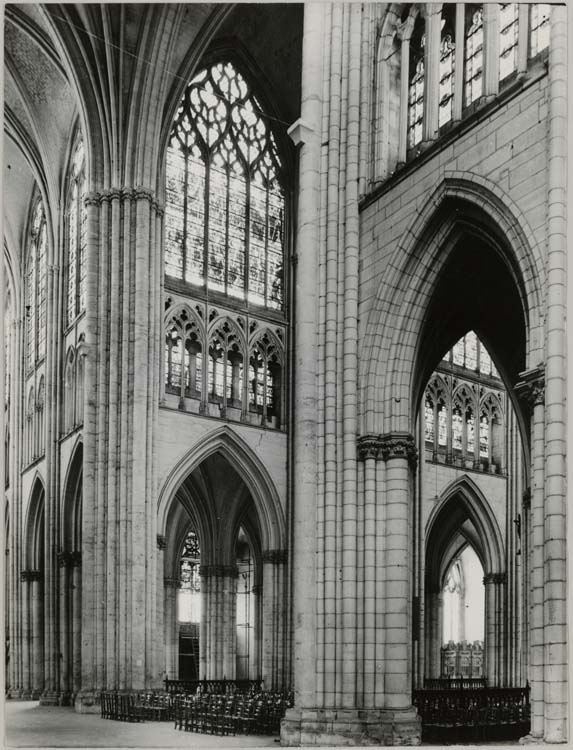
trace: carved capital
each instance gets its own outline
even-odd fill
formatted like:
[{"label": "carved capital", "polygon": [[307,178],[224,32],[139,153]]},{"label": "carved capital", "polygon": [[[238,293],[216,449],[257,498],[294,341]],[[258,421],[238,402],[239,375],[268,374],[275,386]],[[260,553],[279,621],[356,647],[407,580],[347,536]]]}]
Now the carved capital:
[{"label": "carved capital", "polygon": [[166,541],[166,537],[163,535],[158,534],[156,538],[157,546],[158,550],[163,550],[165,549],[167,545]]},{"label": "carved capital", "polygon": [[520,399],[529,405],[531,409],[538,405],[544,404],[545,390],[544,368],[541,366],[537,366],[539,367],[520,373],[521,380],[514,387],[515,392]]},{"label": "carved capital", "polygon": [[80,567],[82,563],[82,555],[81,551],[73,551],[71,554],[71,566],[74,567]]},{"label": "carved capital", "polygon": [[21,580],[25,582],[37,582],[42,580],[42,572],[38,570],[25,570],[21,572]]},{"label": "carved capital", "polygon": [[179,579],[175,578],[165,577],[164,580],[164,586],[167,588],[172,588],[177,589],[181,588],[181,583]]},{"label": "carved capital", "polygon": [[381,436],[372,434],[367,434],[357,437],[357,454],[358,460],[363,461],[369,458],[373,458],[377,460],[382,458],[382,443]]},{"label": "carved capital", "polygon": [[531,489],[532,488],[528,487],[524,490],[522,498],[522,502],[524,509],[529,509],[531,506]]},{"label": "carved capital", "polygon": [[288,559],[288,550],[267,550],[263,552],[261,556],[263,563],[280,564],[285,564]]},{"label": "carved capital", "polygon": [[61,551],[57,553],[57,560],[59,568],[71,567],[71,556],[72,558],[71,552]]},{"label": "carved capital", "polygon": [[199,575],[204,578],[221,578],[223,577],[238,578],[238,570],[236,565],[201,565],[199,569]]},{"label": "carved capital", "polygon": [[381,454],[384,461],[400,458],[406,459],[412,468],[415,469],[417,464],[417,451],[414,437],[409,433],[397,433],[388,433],[380,437],[381,443]]},{"label": "carved capital", "polygon": [[488,573],[483,577],[483,581],[484,585],[492,584],[497,584],[497,585],[506,583],[507,579],[507,575],[504,571],[504,573]]},{"label": "carved capital", "polygon": [[138,186],[133,189],[132,194],[134,200],[146,200],[150,203],[154,203],[154,196],[152,191],[148,189],[143,186]]},{"label": "carved capital", "polygon": [[255,596],[259,596],[262,595],[262,591],[263,589],[262,585],[258,584],[259,585],[254,585],[251,590],[251,593],[255,595]]}]

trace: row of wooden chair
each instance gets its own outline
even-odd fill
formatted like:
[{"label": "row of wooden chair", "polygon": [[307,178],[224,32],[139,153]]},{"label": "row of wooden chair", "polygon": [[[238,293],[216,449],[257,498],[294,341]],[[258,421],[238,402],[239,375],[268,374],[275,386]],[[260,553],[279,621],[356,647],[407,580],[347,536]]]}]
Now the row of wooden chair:
[{"label": "row of wooden chair", "polygon": [[136,692],[125,693],[117,691],[105,691],[100,694],[101,714],[102,718],[133,722],[146,721],[165,721],[173,718],[173,707],[174,701],[170,695],[153,692]]},{"label": "row of wooden chair", "polygon": [[292,705],[292,695],[281,692],[262,692],[254,695],[247,695],[239,693],[231,695],[207,694],[179,697],[174,706],[175,729],[221,735],[250,734],[278,734],[280,730],[280,722],[287,708]]}]

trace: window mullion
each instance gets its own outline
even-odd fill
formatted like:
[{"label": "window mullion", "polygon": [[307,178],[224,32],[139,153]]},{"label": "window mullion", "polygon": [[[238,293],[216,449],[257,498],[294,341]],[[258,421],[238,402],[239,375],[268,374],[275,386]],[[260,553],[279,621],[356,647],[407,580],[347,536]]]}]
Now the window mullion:
[{"label": "window mullion", "polygon": [[265,267],[264,274],[265,272],[264,285],[264,293],[265,307],[268,307],[268,282],[269,276],[268,272],[269,262],[269,251],[268,247],[269,243],[269,185],[267,181],[265,196]]},{"label": "window mullion", "polygon": [[204,204],[204,222],[203,245],[203,269],[204,285],[207,290],[208,288],[208,266],[209,244],[210,214],[210,203],[209,199],[210,191],[210,180],[211,164],[210,153],[207,149],[207,154],[205,160],[205,181]]},{"label": "window mullion", "polygon": [[246,181],[246,196],[245,219],[245,246],[244,269],[244,283],[245,297],[248,306],[249,299],[250,281],[250,228],[251,206],[251,179],[252,175],[248,164],[246,167],[245,171]]},{"label": "window mullion", "polygon": [[79,178],[77,182],[76,225],[76,237],[75,260],[74,301],[75,300],[74,308],[75,318],[80,314],[80,279],[81,275],[80,260],[81,230],[81,206],[80,183]]},{"label": "window mullion", "polygon": [[189,146],[189,138],[186,134],[185,143],[185,159],[183,201],[183,240],[181,249],[182,261],[181,273],[183,281],[186,281],[187,271],[187,253],[188,231],[188,202],[189,164],[190,155]]},{"label": "window mullion", "polygon": [[228,294],[229,290],[228,277],[229,273],[229,224],[230,202],[230,178],[231,168],[230,163],[227,163],[226,170],[226,190],[225,199],[226,203],[225,210],[225,245],[224,268],[224,285],[225,293]]}]

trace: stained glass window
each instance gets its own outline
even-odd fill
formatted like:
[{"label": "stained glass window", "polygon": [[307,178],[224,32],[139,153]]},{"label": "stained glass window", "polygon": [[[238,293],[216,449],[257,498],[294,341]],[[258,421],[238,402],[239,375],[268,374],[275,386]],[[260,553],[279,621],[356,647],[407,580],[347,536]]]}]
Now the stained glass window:
[{"label": "stained glass window", "polygon": [[452,419],[452,428],[453,448],[458,450],[462,450],[462,418],[461,411],[457,408],[453,410]]},{"label": "stained glass window", "polygon": [[434,439],[434,410],[431,401],[426,400],[425,405],[425,440],[429,442],[433,443]]},{"label": "stained glass window", "polygon": [[479,452],[481,457],[487,458],[489,455],[489,425],[488,418],[483,414],[480,419],[480,432],[479,439],[480,443]]},{"label": "stained glass window", "polygon": [[464,340],[462,337],[455,345],[453,349],[453,364],[463,367],[465,363]]},{"label": "stained glass window", "polygon": [[499,81],[503,80],[516,70],[517,64],[518,24],[518,3],[500,4],[500,51],[499,74]]},{"label": "stained glass window", "polygon": [[411,148],[421,142],[423,137],[423,120],[424,98],[424,61],[422,57],[417,61],[414,74],[411,80],[409,89],[408,132],[408,145]]},{"label": "stained glass window", "polygon": [[45,353],[46,321],[46,272],[47,232],[45,216],[41,199],[36,205],[32,220],[29,240],[27,260],[25,297],[26,313],[26,365],[28,370],[44,357]]},{"label": "stained glass window", "polygon": [[477,369],[477,338],[475,332],[469,332],[465,337],[465,367],[468,369]]},{"label": "stained glass window", "polygon": [[467,443],[467,452],[474,452],[475,436],[475,421],[473,413],[469,410],[466,414]]},{"label": "stained glass window", "polygon": [[439,73],[440,77],[439,90],[439,128],[452,120],[452,114],[454,83],[454,45],[450,33],[442,37],[440,53],[440,64]]},{"label": "stained glass window", "polygon": [[534,57],[540,52],[549,46],[550,26],[550,4],[532,4],[530,7],[530,57]]},{"label": "stained glass window", "polygon": [[261,414],[264,421],[270,421],[274,418],[278,428],[280,417],[280,395],[282,366],[277,345],[268,333],[264,333],[252,347],[249,362],[249,403],[251,411],[255,411]]},{"label": "stained glass window", "polygon": [[83,141],[79,138],[74,151],[69,175],[70,185],[68,199],[67,226],[67,249],[68,255],[67,278],[67,323],[71,324],[78,315],[85,310],[86,264],[85,260],[86,240],[86,223],[87,215],[84,201],[86,190],[85,163]]},{"label": "stained glass window", "polygon": [[447,442],[447,412],[446,408],[444,404],[440,404],[438,407],[438,444],[441,446],[446,446]]},{"label": "stained glass window", "polygon": [[466,106],[477,100],[482,95],[483,87],[483,25],[482,8],[475,10],[472,16],[472,22],[466,34],[465,55],[465,74],[464,78],[465,84],[465,102]]},{"label": "stained glass window", "polygon": [[492,366],[493,364],[490,356],[487,350],[484,345],[480,341],[479,350],[479,367],[480,373],[487,375],[492,375]]},{"label": "stained glass window", "polygon": [[282,170],[275,138],[248,83],[229,61],[204,69],[194,77],[184,93],[172,131],[167,153],[165,267],[166,275],[271,309],[282,309],[284,292],[283,285],[285,196],[281,181]]},{"label": "stained glass window", "polygon": [[180,559],[179,573],[180,589],[178,593],[178,607],[177,620],[184,622],[200,622],[201,616],[200,553],[199,540],[194,530],[190,530],[185,539]]}]

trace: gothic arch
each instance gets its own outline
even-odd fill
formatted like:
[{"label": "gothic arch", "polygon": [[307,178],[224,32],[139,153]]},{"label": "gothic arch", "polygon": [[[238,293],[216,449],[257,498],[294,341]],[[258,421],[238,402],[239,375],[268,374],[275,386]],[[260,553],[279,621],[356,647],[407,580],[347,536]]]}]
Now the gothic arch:
[{"label": "gothic arch", "polygon": [[34,570],[42,570],[44,566],[43,553],[44,518],[45,498],[45,489],[44,484],[38,472],[36,472],[32,485],[25,525],[25,560],[24,564],[27,569]]},{"label": "gothic arch", "polygon": [[82,514],[82,495],[83,457],[83,442],[78,436],[68,465],[64,485],[64,490],[62,500],[62,549],[66,551],[80,551]]},{"label": "gothic arch", "polygon": [[442,494],[440,501],[433,510],[426,524],[426,581],[432,585],[438,585],[441,581],[446,565],[443,558],[447,550],[451,536],[457,532],[460,526],[466,519],[471,522],[477,533],[477,539],[470,540],[482,564],[485,574],[503,573],[505,569],[505,554],[502,536],[495,516],[486,498],[478,486],[467,474],[453,481]]},{"label": "gothic arch", "polygon": [[[498,258],[512,281],[524,321],[526,367],[536,366],[542,358],[542,337],[540,333],[541,295],[544,274],[534,236],[523,214],[500,188],[480,176],[446,171],[441,183],[420,211],[414,225],[406,230],[394,253],[388,271],[379,289],[367,323],[362,359],[368,363],[362,402],[363,407],[364,433],[381,433],[395,431],[413,432],[417,405],[422,388],[436,361],[421,362],[421,336],[436,289],[447,262],[461,237],[468,234],[491,248],[492,256]],[[435,358],[444,352],[432,352]]]},{"label": "gothic arch", "polygon": [[251,492],[261,528],[261,539],[262,549],[284,549],[286,545],[286,528],[284,516],[279,497],[273,482],[265,467],[244,440],[226,425],[203,438],[181,459],[168,476],[159,495],[158,506],[158,533],[162,533],[166,526],[167,512],[179,488],[184,481],[206,458],[215,453],[219,453],[225,457],[237,472]]}]

